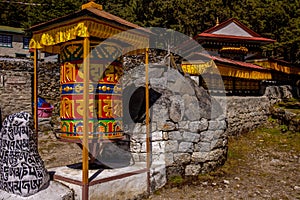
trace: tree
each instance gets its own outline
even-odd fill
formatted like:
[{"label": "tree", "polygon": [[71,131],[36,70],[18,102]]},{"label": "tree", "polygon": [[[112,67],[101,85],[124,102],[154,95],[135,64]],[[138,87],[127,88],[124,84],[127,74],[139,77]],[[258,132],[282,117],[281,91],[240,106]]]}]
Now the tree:
[{"label": "tree", "polygon": [[[247,26],[264,37],[275,39],[277,43],[263,47],[264,52],[272,52],[273,57],[281,57],[288,61],[300,63],[300,0],[200,0],[126,0],[96,0],[95,2],[103,5],[104,10],[132,22],[145,27],[161,27],[176,30],[189,36],[193,36],[205,30],[214,26],[218,17],[221,22],[233,17],[235,17]],[[0,2],[1,20],[3,25],[13,26],[27,28],[35,24],[50,20],[79,10],[82,4],[88,2],[87,0],[12,0]]]},{"label": "tree", "polygon": [[28,6],[22,2],[13,0],[15,1],[1,1],[0,4],[1,22],[2,25],[5,25],[15,27],[20,27],[20,22],[24,21],[27,17],[27,13],[26,15],[25,8]]},{"label": "tree", "polygon": [[80,0],[31,0],[29,5],[26,7],[27,19],[25,22],[24,19],[21,25],[25,28],[28,28],[33,25],[43,22],[72,13],[79,10],[81,5],[84,2]]}]

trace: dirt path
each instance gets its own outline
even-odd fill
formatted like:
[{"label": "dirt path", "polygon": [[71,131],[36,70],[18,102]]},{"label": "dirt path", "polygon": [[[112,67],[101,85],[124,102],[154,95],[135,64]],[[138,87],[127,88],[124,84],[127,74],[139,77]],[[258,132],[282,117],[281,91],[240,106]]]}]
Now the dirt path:
[{"label": "dirt path", "polygon": [[164,188],[157,192],[149,198],[153,200],[172,199],[199,199],[203,200],[236,199],[279,199],[300,199],[300,133],[281,133],[279,128],[261,129],[237,138],[231,138],[229,144],[228,160],[225,165],[216,171],[206,175],[201,175],[196,180],[190,181],[183,180],[181,181],[176,180],[170,183]]},{"label": "dirt path", "polygon": [[45,132],[40,132],[39,135],[39,151],[40,155],[42,158],[47,169],[49,169],[54,167],[63,166],[76,163],[81,162],[82,157],[81,156],[81,150],[76,144],[72,143],[61,142],[57,140],[53,132],[51,131],[47,131]]}]

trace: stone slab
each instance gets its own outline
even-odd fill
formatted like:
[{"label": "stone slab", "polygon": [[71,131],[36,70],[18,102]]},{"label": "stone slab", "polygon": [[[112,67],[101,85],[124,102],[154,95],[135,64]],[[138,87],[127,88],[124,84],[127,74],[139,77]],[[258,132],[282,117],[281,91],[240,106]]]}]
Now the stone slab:
[{"label": "stone slab", "polygon": [[7,200],[47,200],[73,200],[74,193],[73,192],[71,189],[61,183],[60,183],[56,181],[50,181],[50,183],[48,187],[46,189],[42,190],[35,194],[28,197],[23,197],[5,192],[5,191],[0,190],[0,199]]},{"label": "stone slab", "polygon": [[[146,162],[137,162],[134,164],[126,167],[111,169],[97,170],[89,170],[89,178],[93,180],[92,183],[95,181],[103,181],[103,182],[89,186],[89,200],[108,199],[136,199],[143,196],[147,195],[147,181]],[[52,168],[48,170],[56,175],[74,180],[80,182],[82,181],[82,169],[76,169],[65,166],[61,166],[63,167]],[[164,173],[160,173],[162,177],[156,175],[155,181],[152,177],[152,179],[155,183],[155,189],[162,187],[166,182],[165,165],[161,164],[153,164],[151,168],[151,174],[157,174],[156,171],[164,171]],[[82,200],[82,188],[80,185],[68,182],[54,177],[55,180],[61,182],[71,188],[74,192],[74,196],[75,200]],[[125,176],[129,174],[131,176]]]}]

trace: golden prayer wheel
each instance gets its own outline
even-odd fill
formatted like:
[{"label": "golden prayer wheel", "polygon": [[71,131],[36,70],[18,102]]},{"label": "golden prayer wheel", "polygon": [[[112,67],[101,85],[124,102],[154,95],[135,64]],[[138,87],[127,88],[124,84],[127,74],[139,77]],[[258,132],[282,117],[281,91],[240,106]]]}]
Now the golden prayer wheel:
[{"label": "golden prayer wheel", "polygon": [[[118,60],[112,59],[113,55],[119,55],[121,49],[116,45],[111,44],[107,45],[97,45],[97,43],[91,43],[91,49],[89,57],[90,61],[89,99],[88,119],[89,119],[88,127],[89,133],[88,137],[91,139],[118,139],[123,137],[122,126],[122,88],[118,85],[118,81],[123,73],[122,63]],[[83,131],[83,66],[83,48],[82,43],[71,42],[66,44],[61,47],[60,84],[61,82],[61,106],[60,110],[61,124],[61,132],[58,137],[69,139],[81,139]],[[109,51],[105,48],[109,46]]]}]

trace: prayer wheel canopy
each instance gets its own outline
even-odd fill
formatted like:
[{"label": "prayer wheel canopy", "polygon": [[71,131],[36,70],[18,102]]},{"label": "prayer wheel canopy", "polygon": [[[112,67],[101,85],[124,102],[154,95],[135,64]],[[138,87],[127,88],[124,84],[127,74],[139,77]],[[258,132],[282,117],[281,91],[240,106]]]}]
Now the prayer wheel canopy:
[{"label": "prayer wheel canopy", "polygon": [[123,54],[143,52],[144,53],[149,44],[149,37],[151,32],[125,20],[104,11],[102,6],[92,1],[83,5],[81,10],[72,14],[39,24],[30,28],[33,33],[33,36],[30,42],[30,48],[34,49],[38,49],[44,52],[60,54],[60,60],[61,106],[60,110],[61,124],[61,132],[59,136],[68,139],[81,139],[84,133],[88,133],[88,138],[97,139],[115,139],[122,138],[122,88],[118,82],[123,73],[122,58]]},{"label": "prayer wheel canopy", "polygon": [[81,143],[82,149],[82,200],[89,200],[89,174],[88,170],[89,142],[90,138],[94,141],[102,141],[102,139],[119,139],[123,136],[122,125],[122,87],[117,86],[118,81],[123,72],[122,67],[122,55],[129,53],[136,53],[141,52],[145,53],[145,69],[146,73],[145,77],[146,119],[147,176],[148,180],[147,185],[148,192],[150,192],[150,142],[149,115],[148,111],[149,107],[148,80],[148,57],[149,37],[151,32],[127,21],[106,12],[102,10],[102,6],[92,1],[83,5],[81,11],[34,26],[29,29],[33,34],[29,47],[34,50],[34,100],[35,114],[34,116],[36,133],[38,136],[37,103],[37,50],[61,55],[60,69],[61,93],[61,131],[57,137],[73,142]]},{"label": "prayer wheel canopy", "polygon": [[[147,30],[142,28],[137,25],[106,12],[102,8],[102,6],[91,1],[91,2],[83,5],[81,10],[74,13],[33,26],[29,29],[33,34],[30,44],[30,49],[39,49],[45,52],[52,53],[60,53],[60,46],[64,43],[82,38],[94,38],[102,40],[115,36],[122,43],[124,52],[134,51],[144,49],[148,46],[149,41],[149,37],[152,33]],[[132,30],[128,32],[124,32],[124,31]]]}]

